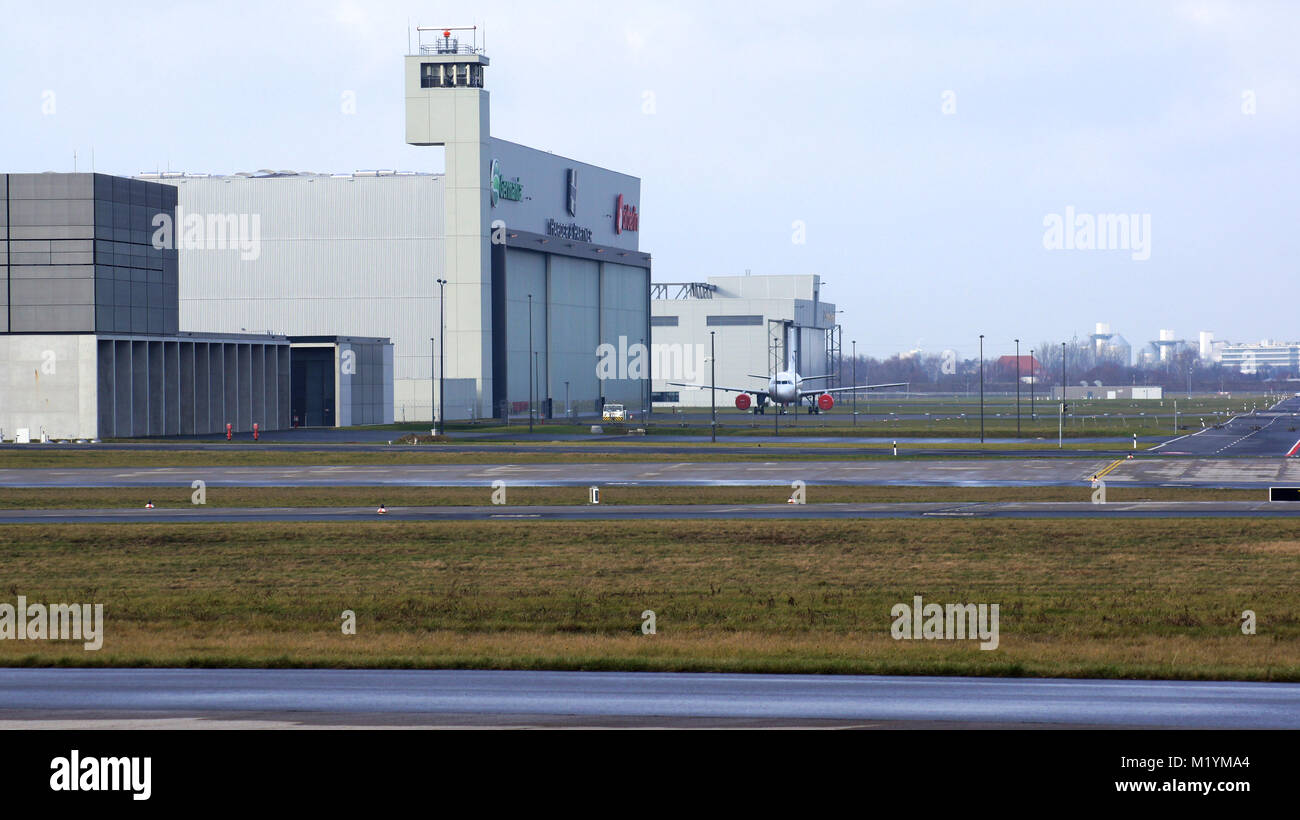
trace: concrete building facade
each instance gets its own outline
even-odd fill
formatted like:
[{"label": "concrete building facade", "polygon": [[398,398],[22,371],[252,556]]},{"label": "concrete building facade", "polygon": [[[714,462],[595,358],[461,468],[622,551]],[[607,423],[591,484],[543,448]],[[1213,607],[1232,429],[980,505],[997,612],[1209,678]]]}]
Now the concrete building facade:
[{"label": "concrete building facade", "polygon": [[5,293],[0,345],[0,438],[60,439],[181,435],[245,431],[285,428],[289,422],[289,346],[286,338],[254,334],[179,334],[178,257],[174,245],[157,241],[157,233],[175,214],[175,189],[165,185],[100,174],[10,174],[0,176],[4,204],[0,219],[0,289]]},{"label": "concrete building facade", "polygon": [[640,179],[490,136],[489,92],[482,86],[489,59],[478,50],[443,37],[405,58],[405,140],[412,145],[443,146],[444,173],[361,172],[341,175],[268,171],[234,176],[163,174],[150,176],[175,187],[180,210],[193,216],[235,215],[257,229],[255,250],[181,247],[181,326],[195,330],[238,328],[298,336],[349,334],[392,339],[395,421],[434,419],[439,381],[446,404],[437,415],[450,419],[500,416],[568,405],[579,412],[593,412],[604,399],[639,406],[648,393],[646,380],[597,377],[597,356],[602,343],[649,341],[650,256],[639,251]]},{"label": "concrete building facade", "polygon": [[1256,374],[1260,367],[1269,367],[1289,369],[1293,374],[1300,374],[1300,343],[1286,343],[1267,340],[1257,343],[1229,343],[1222,346],[1220,360],[1223,364],[1238,368],[1242,374]]}]

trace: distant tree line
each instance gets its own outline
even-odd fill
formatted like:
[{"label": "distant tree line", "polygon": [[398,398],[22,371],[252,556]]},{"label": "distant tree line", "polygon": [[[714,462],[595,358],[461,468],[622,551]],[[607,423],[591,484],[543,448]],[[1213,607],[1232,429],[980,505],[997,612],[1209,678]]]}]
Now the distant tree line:
[{"label": "distant tree line", "polygon": [[[1297,389],[1294,383],[1287,385],[1299,375],[1291,369],[1260,365],[1256,373],[1243,375],[1237,367],[1202,361],[1194,349],[1186,348],[1172,352],[1167,360],[1143,367],[1095,357],[1090,343],[1074,340],[1065,344],[1045,342],[1032,346],[1034,367],[1030,368],[1029,345],[1021,344],[1021,377],[1034,376],[1038,385],[1044,389],[1061,385],[1061,359],[1064,352],[1066,384],[1072,386],[1100,383],[1109,386],[1161,386],[1168,392],[1259,392]],[[927,353],[898,354],[882,359],[858,355],[856,369],[857,384],[907,382],[913,391],[956,393],[979,392],[979,357],[959,359],[951,354]],[[986,391],[1015,391],[1015,356],[1000,356],[984,358],[984,382]],[[850,355],[844,355],[838,384],[853,385],[854,364]]]}]

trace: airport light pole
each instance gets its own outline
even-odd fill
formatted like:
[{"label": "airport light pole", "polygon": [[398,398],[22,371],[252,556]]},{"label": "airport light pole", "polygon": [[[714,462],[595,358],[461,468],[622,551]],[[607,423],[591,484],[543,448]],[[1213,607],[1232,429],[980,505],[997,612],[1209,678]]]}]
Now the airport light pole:
[{"label": "airport light pole", "polygon": [[1016,351],[1016,399],[1017,421],[1017,439],[1021,436],[1020,394],[1020,367],[1019,338],[1015,339]]},{"label": "airport light pole", "polygon": [[530,361],[529,366],[528,424],[530,435],[533,431],[533,397],[534,385],[533,381],[534,369],[533,362],[535,358],[533,351],[532,298],[532,294],[527,294],[529,318],[529,357]]},{"label": "airport light pole", "polygon": [[440,312],[439,356],[438,371],[438,391],[437,408],[438,426],[445,436],[445,305],[444,290],[447,280],[438,278],[439,290]]},{"label": "airport light pole", "polygon": [[565,380],[565,413],[566,420],[568,420],[570,416],[569,386],[569,380]]},{"label": "airport light pole", "polygon": [[852,384],[854,388],[852,395],[852,425],[856,427],[856,395],[857,391],[856,368],[856,340],[852,340]]},{"label": "airport light pole", "polygon": [[710,331],[710,341],[711,351],[710,355],[711,373],[711,384],[710,388],[711,396],[711,441],[716,444],[716,363],[715,340],[715,331]]},{"label": "airport light pole", "polygon": [[983,345],[984,335],[980,333],[979,340],[979,358],[980,400],[980,440],[983,444],[985,440],[985,415],[984,392],[984,366]]}]

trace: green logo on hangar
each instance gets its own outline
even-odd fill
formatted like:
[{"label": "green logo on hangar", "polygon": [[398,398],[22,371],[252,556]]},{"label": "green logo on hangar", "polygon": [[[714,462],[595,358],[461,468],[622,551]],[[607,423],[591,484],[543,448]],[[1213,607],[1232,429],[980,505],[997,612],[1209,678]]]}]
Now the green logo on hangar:
[{"label": "green logo on hangar", "polygon": [[501,176],[499,166],[499,160],[493,159],[490,166],[490,177],[491,205],[495,207],[500,199],[505,199],[513,201],[522,201],[522,185],[517,178],[513,180],[506,179]]}]

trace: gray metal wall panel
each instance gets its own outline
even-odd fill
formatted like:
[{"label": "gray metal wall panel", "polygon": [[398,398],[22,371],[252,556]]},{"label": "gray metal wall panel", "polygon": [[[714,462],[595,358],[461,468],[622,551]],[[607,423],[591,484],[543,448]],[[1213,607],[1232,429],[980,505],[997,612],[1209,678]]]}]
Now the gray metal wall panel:
[{"label": "gray metal wall panel", "polygon": [[163,434],[168,403],[165,356],[162,342],[150,341],[147,345],[148,369],[147,385],[148,389],[148,423],[147,434],[153,436]]},{"label": "gray metal wall panel", "polygon": [[277,387],[279,398],[279,425],[283,430],[291,427],[291,350],[289,345],[281,345],[276,347],[277,359]]},{"label": "gray metal wall panel", "polygon": [[240,417],[241,410],[240,403],[238,355],[238,344],[222,344],[222,358],[224,393],[223,403],[225,414],[223,425],[230,424],[234,432],[241,432]]},{"label": "gray metal wall panel", "polygon": [[178,362],[179,370],[179,434],[184,435],[196,434],[196,403],[198,392],[197,362],[195,352],[196,343],[186,341],[179,344]]},{"label": "gray metal wall panel", "polygon": [[133,359],[130,341],[114,341],[114,429],[110,432],[104,432],[105,436],[126,437],[133,435],[133,392],[132,381]]},{"label": "gray metal wall panel", "polygon": [[529,311],[528,294],[533,294],[532,319],[532,350],[542,354],[537,357],[539,361],[545,355],[546,331],[545,295],[546,291],[546,255],[511,249],[507,251],[505,342],[507,353],[507,399],[513,407],[528,400],[530,377],[533,365],[529,357]]},{"label": "gray metal wall panel", "polygon": [[[601,309],[602,343],[611,344],[618,348],[621,338],[626,340],[627,346],[644,342],[647,346],[647,353],[651,353],[654,342],[648,323],[649,274],[645,269],[612,263],[604,263],[601,297]],[[640,380],[624,379],[608,381],[604,385],[606,399],[640,407],[644,396],[648,396],[648,390]],[[651,364],[648,357],[647,367]]]},{"label": "gray metal wall panel", "polygon": [[261,392],[264,398],[263,417],[262,421],[263,429],[271,429],[279,427],[279,403],[277,371],[278,367],[278,357],[275,345],[266,345],[261,348],[262,374]]},{"label": "gray metal wall panel", "polygon": [[251,348],[249,344],[233,345],[236,352],[236,377],[238,409],[236,414],[237,422],[236,429],[240,431],[251,431],[252,423],[252,381]]},{"label": "gray metal wall panel", "polygon": [[194,391],[195,401],[194,432],[198,434],[220,432],[213,419],[216,409],[213,405],[217,394],[212,391],[209,344],[195,342],[194,347],[194,376],[195,382]]},{"label": "gray metal wall panel", "polygon": [[224,433],[227,424],[234,426],[229,414],[234,409],[233,402],[227,407],[229,397],[227,388],[226,345],[219,343],[210,343],[208,347],[209,351],[209,358],[211,425],[217,433]]},{"label": "gray metal wall panel", "polygon": [[251,413],[250,424],[256,423],[261,431],[267,429],[266,405],[264,345],[251,345],[249,351],[250,409]]},{"label": "gray metal wall panel", "polygon": [[132,435],[139,436],[149,435],[149,367],[148,342],[134,340],[131,344],[131,356],[132,370],[131,381],[132,403]]},{"label": "gray metal wall panel", "polygon": [[551,255],[550,260],[548,339],[549,358],[542,374],[547,389],[542,396],[555,398],[557,412],[561,412],[567,389],[571,402],[591,402],[601,394],[596,372],[596,355],[599,342],[599,320],[600,266],[594,262]]},{"label": "gray metal wall panel", "polygon": [[180,342],[163,342],[166,404],[164,408],[163,435],[176,435],[180,433],[181,421],[181,400],[182,382],[180,372]]},{"label": "gray metal wall panel", "polygon": [[115,380],[116,372],[114,352],[115,342],[100,339],[97,343],[97,399],[98,411],[97,430],[100,437],[114,437],[116,407],[115,400]]},{"label": "gray metal wall panel", "polygon": [[21,333],[75,332],[83,331],[93,326],[94,314],[94,303],[81,306],[40,306],[32,307],[16,305],[10,305],[10,332]]},{"label": "gray metal wall panel", "polygon": [[164,180],[177,191],[180,206],[188,213],[233,213],[259,216],[260,252],[256,259],[241,259],[239,251],[182,250],[184,274],[179,280],[179,327],[185,331],[228,332],[240,328],[298,335],[347,335],[391,338],[395,344],[395,379],[430,379],[429,338],[438,334],[437,278],[445,276],[443,178],[428,175],[369,178],[196,179]]}]

